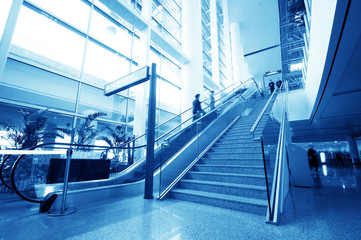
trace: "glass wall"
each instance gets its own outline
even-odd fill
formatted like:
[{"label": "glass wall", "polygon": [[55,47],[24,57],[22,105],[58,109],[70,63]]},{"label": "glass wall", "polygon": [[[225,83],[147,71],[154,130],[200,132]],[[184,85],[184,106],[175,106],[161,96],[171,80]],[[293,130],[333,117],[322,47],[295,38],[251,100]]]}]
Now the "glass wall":
[{"label": "glass wall", "polygon": [[[97,0],[24,0],[13,35],[8,57],[3,76],[0,80],[0,99],[3,109],[9,107],[8,111],[2,111],[0,118],[5,121],[6,112],[14,112],[6,115],[10,118],[24,112],[36,112],[42,109],[46,109],[46,114],[53,117],[47,119],[47,125],[60,134],[52,139],[58,142],[77,141],[76,131],[90,116],[96,116],[93,127],[96,133],[93,140],[88,143],[106,144],[98,137],[119,126],[123,128],[122,132],[128,137],[133,137],[135,99],[131,89],[119,93],[109,97],[104,96],[104,85],[120,78],[137,69],[139,58],[145,54],[139,52],[140,37],[132,25],[126,22]],[[154,46],[151,50],[151,62],[156,62],[158,75],[157,96],[157,124],[162,123],[180,114],[180,91],[181,71],[180,64],[163,54]],[[175,41],[180,45],[181,37],[181,0],[153,0],[153,20]],[[2,34],[12,1],[8,0],[2,0],[0,4],[0,29]],[[158,129],[157,135],[167,131],[180,122],[180,116]],[[139,12],[142,8],[142,0],[128,0]],[[13,118],[21,125],[21,117]]]},{"label": "glass wall", "polygon": [[[15,112],[30,111],[46,108],[46,114],[64,115],[68,116],[66,121],[51,121],[52,128],[57,128],[65,130],[75,129],[88,117],[93,114],[99,113],[96,118],[98,124],[94,125],[97,132],[101,133],[104,129],[119,126],[124,126],[129,137],[133,137],[132,134],[134,118],[134,96],[130,96],[129,91],[124,91],[109,97],[104,96],[104,85],[128,74],[138,66],[139,54],[132,50],[139,44],[139,36],[134,32],[134,28],[98,1],[74,0],[24,0],[13,35],[8,57],[3,76],[0,81],[1,101],[4,106],[8,104],[10,109]],[[0,2],[0,28],[2,33],[12,1],[6,0]],[[63,134],[55,139],[60,142],[70,142],[70,134]],[[95,135],[94,140],[99,143]],[[5,117],[2,111],[1,118]],[[137,0],[137,4],[142,2]]]},{"label": "glass wall", "polygon": [[181,9],[181,0],[153,0],[152,5],[152,24],[166,36],[171,42],[177,46],[181,44],[181,21],[182,23],[181,14],[182,16]]},{"label": "glass wall", "polygon": [[[157,73],[158,77],[157,88],[157,102],[156,125],[161,124],[174,117],[180,113],[180,95],[181,68],[175,63],[168,58],[153,47],[152,46],[150,54],[150,62],[157,64]],[[180,123],[182,117],[178,116],[176,118],[164,125],[156,131],[156,136],[160,136],[167,131],[171,129],[175,126]]]},{"label": "glass wall", "polygon": [[212,69],[211,42],[211,29],[210,24],[211,26],[210,15],[210,1],[208,0],[202,0],[202,42],[203,62],[203,70],[210,76],[212,76]]},{"label": "glass wall", "polygon": [[0,41],[2,38],[2,36],[5,26],[8,15],[9,12],[11,7],[12,1],[13,0],[1,0],[0,3]]},{"label": "glass wall", "polygon": [[218,45],[219,65],[219,75],[220,79],[219,79],[221,84],[225,82],[226,80],[226,64],[225,43],[224,23],[223,6],[223,1],[221,0],[217,0],[216,3],[217,26],[218,36]]}]

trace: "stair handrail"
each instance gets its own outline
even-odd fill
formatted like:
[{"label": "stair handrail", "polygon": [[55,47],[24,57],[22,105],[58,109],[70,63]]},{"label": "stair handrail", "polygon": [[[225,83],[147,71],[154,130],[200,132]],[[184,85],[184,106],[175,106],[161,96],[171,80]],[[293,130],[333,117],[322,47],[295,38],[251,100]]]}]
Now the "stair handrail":
[{"label": "stair handrail", "polygon": [[283,102],[282,121],[281,119],[280,130],[278,140],[276,158],[273,181],[272,187],[272,191],[269,204],[269,207],[273,206],[272,207],[267,215],[267,223],[277,224],[278,220],[279,213],[282,213],[283,209],[284,197],[285,197],[284,192],[284,188],[281,187],[284,181],[284,174],[287,169],[288,171],[287,151],[286,146],[287,142],[287,138],[290,138],[289,134],[288,117],[288,107],[287,109],[288,101],[287,97],[288,93],[288,85],[286,81],[285,83],[286,95]]},{"label": "stair handrail", "polygon": [[[41,147],[53,145],[53,149],[63,149],[66,147],[56,147],[56,145],[63,146],[71,147],[75,147],[94,148],[98,150],[119,149],[129,149],[142,148],[148,145],[146,144],[138,146],[134,146],[134,144],[135,138],[125,143],[120,146],[114,147],[109,146],[91,145],[85,144],[63,143],[45,143],[37,145],[26,150],[30,151],[29,150],[33,151],[36,149]],[[21,154],[14,163],[12,167],[11,174],[11,184],[13,185],[13,189],[19,196],[25,200],[36,203],[40,203],[41,201],[40,200],[32,199],[26,196],[19,191],[16,186],[14,177],[14,173],[17,166],[21,160],[26,154]],[[237,94],[237,95],[229,99],[225,102],[218,106],[213,110],[209,112],[203,116],[192,123],[196,123],[198,122],[206,116],[215,111],[219,109],[229,102],[234,100],[236,98],[241,94]],[[190,120],[193,116],[192,117],[183,122],[164,134],[160,137],[155,140],[155,142],[167,135],[173,131],[181,125]],[[132,142],[133,142],[133,146],[131,147],[124,147],[131,143]],[[227,93],[224,97],[225,97],[229,94],[233,93],[234,92],[229,92],[231,93]],[[178,133],[177,132],[172,135],[173,136]],[[253,94],[249,95],[252,96]],[[134,156],[133,154],[130,155]]]},{"label": "stair handrail", "polygon": [[[162,123],[155,127],[155,129],[157,129],[162,126],[180,116],[187,112],[188,112],[194,108],[192,107],[191,107],[176,115]],[[236,82],[225,88],[215,94],[215,96],[221,93],[239,83],[243,85],[247,82],[251,80],[251,77],[244,82]],[[139,139],[147,135],[147,132],[144,133],[134,138],[129,141],[124,143],[124,145],[129,143],[134,142]],[[215,103],[216,103],[223,100],[222,99],[234,92],[235,91],[230,91],[232,92],[227,93],[223,96],[215,101]],[[202,104],[210,99],[208,98],[201,102]],[[208,106],[204,109],[206,109],[210,106]]]},{"label": "stair handrail", "polygon": [[187,168],[183,170],[181,174],[179,174],[169,186],[161,193],[157,199],[162,200],[171,190],[184,176],[206,153],[225,133],[239,118],[241,116],[237,116],[218,136],[196,157],[192,162],[191,164],[187,166]]},{"label": "stair handrail", "polygon": [[[244,101],[246,100],[255,94],[258,90],[257,90],[248,96],[249,97],[244,98],[241,94],[237,94],[237,95],[229,99],[225,102],[218,106],[216,108],[209,112],[204,115],[193,122],[192,122],[191,126],[192,125],[196,123],[199,122],[204,118],[208,116],[214,112],[218,110],[222,107],[229,102],[230,102],[239,97],[241,97]],[[181,123],[177,125],[165,133],[161,136],[156,139],[155,142],[159,140],[165,136],[185,123],[193,118],[193,116],[191,116]],[[172,135],[172,136],[174,135],[183,130],[180,130]],[[166,141],[170,138],[168,136],[168,138],[164,140]]]},{"label": "stair handrail", "polygon": [[260,121],[265,114],[265,112],[271,102],[273,98],[276,93],[276,92],[280,91],[281,88],[277,88],[271,95],[267,102],[258,116],[253,125],[251,129],[250,130],[250,135],[251,133],[254,139],[254,133]]}]

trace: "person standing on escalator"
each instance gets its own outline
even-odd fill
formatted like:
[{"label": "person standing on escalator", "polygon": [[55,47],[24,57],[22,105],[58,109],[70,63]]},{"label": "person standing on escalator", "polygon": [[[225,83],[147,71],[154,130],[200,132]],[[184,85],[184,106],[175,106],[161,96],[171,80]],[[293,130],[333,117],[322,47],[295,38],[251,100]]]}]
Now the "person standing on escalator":
[{"label": "person standing on escalator", "polygon": [[201,107],[201,103],[199,99],[200,98],[200,94],[196,94],[195,96],[195,100],[193,102],[193,121],[197,120],[199,118],[206,113],[204,111]]},{"label": "person standing on escalator", "polygon": [[269,83],[270,93],[272,94],[275,88],[275,85],[273,81],[271,79]]},{"label": "person standing on escalator", "polygon": [[215,109],[215,102],[214,91],[213,90],[209,92],[211,93],[209,98],[210,100],[210,105],[209,103],[210,111],[211,111]]}]

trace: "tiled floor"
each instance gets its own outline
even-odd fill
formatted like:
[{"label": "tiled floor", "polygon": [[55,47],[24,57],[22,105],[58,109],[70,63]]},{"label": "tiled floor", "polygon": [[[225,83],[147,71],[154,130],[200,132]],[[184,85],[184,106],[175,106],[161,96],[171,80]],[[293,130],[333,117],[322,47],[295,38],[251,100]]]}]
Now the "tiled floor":
[{"label": "tiled floor", "polygon": [[314,188],[292,188],[288,197],[284,215],[282,215],[278,226],[270,225],[265,223],[265,216],[261,216],[170,199],[162,201],[154,200],[144,200],[141,196],[101,204],[92,208],[83,209],[78,205],[79,210],[74,214],[63,217],[50,217],[46,214],[38,214],[38,205],[20,201],[2,200],[0,212],[0,239],[101,239],[228,239],[353,239],[360,239],[361,233],[360,221],[361,217],[361,192],[359,188],[359,179],[353,170],[337,169],[328,168],[328,176],[324,176],[321,171],[318,175],[314,174]]}]

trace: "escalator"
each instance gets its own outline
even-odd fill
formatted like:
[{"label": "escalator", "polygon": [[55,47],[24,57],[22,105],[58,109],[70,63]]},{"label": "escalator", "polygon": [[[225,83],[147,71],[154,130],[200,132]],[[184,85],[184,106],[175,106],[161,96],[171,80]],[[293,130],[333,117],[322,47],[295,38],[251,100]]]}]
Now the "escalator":
[{"label": "escalator", "polygon": [[[45,197],[55,193],[61,194],[63,185],[66,150],[72,147],[73,153],[70,168],[68,189],[70,201],[74,204],[82,204],[86,201],[119,196],[139,195],[144,191],[145,157],[141,158],[121,172],[113,175],[109,172],[110,159],[104,159],[103,153],[113,148],[108,147],[89,145],[80,145],[61,143],[45,143],[32,148],[30,154],[10,155],[5,158],[1,166],[1,179],[8,187],[13,189],[19,196],[28,201],[36,203],[43,203]],[[257,85],[251,82],[246,90],[243,86],[234,86],[217,101],[218,105],[215,109],[196,121],[192,122],[192,116],[161,136],[156,141],[158,146],[155,150],[154,165],[155,178],[154,189],[161,182],[157,178],[161,169],[173,164],[169,159],[182,158],[180,152],[189,146],[196,136],[215,126],[216,120],[227,113],[237,110],[240,115],[252,109],[257,101],[254,97],[260,90]],[[132,144],[126,143],[121,149],[133,148],[137,152],[143,151],[144,146],[128,147]],[[83,170],[82,163],[91,161],[92,165],[86,164],[88,169]],[[136,141],[140,137],[131,141],[133,145]],[[191,109],[182,113],[184,114]]]}]

